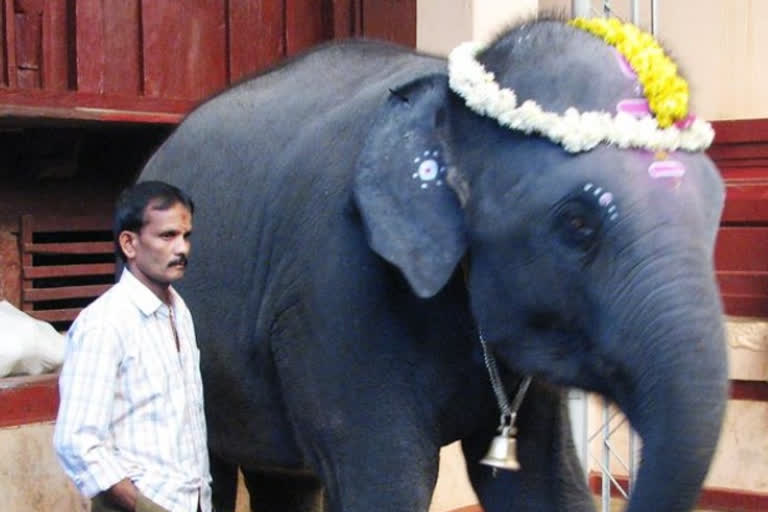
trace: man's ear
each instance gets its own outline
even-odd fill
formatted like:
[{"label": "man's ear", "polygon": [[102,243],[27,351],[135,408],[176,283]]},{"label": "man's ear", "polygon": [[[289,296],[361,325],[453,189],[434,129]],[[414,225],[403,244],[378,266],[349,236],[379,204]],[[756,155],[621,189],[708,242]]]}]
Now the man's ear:
[{"label": "man's ear", "polygon": [[130,260],[134,258],[136,254],[136,246],[138,235],[131,231],[125,230],[121,231],[118,237],[118,241],[121,249],[126,257],[127,260]]}]

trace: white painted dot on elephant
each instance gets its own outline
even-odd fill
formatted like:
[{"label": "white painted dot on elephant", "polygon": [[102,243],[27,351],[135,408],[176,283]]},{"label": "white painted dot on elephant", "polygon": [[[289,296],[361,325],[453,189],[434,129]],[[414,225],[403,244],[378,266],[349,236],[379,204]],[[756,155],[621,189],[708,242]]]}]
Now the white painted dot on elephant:
[{"label": "white painted dot on elephant", "polygon": [[423,156],[426,157],[428,157],[430,154],[430,150],[427,150],[423,152]]},{"label": "white painted dot on elephant", "polygon": [[421,186],[422,189],[426,189],[428,188],[428,184],[426,183],[422,183]]},{"label": "white painted dot on elephant", "polygon": [[414,172],[412,175],[413,180],[414,179],[417,179],[419,177],[419,173],[418,172]]},{"label": "white painted dot on elephant", "polygon": [[612,202],[613,198],[612,194],[610,192],[606,192],[599,197],[598,202],[603,207],[607,206]]},{"label": "white painted dot on elephant", "polygon": [[595,189],[593,193],[596,197],[597,196],[601,194],[603,190],[601,187],[599,187]]},{"label": "white painted dot on elephant", "polygon": [[421,158],[419,157],[415,157],[413,161],[415,163],[419,163],[421,160]]},{"label": "white painted dot on elephant", "polygon": [[588,192],[593,186],[593,184],[592,183],[588,183],[584,186],[583,190],[586,192]]},{"label": "white painted dot on elephant", "polygon": [[608,208],[608,213],[614,213],[616,211],[616,207],[617,206],[613,205]]},{"label": "white painted dot on elephant", "polygon": [[614,214],[610,216],[610,220],[612,221],[616,221],[618,218],[618,214],[614,213]]},{"label": "white painted dot on elephant", "polygon": [[434,150],[433,152],[432,150],[432,155],[433,157],[437,157],[439,156],[439,152],[438,150]]},{"label": "white painted dot on elephant", "polygon": [[442,186],[443,183],[442,180],[438,180],[436,183],[437,186]]},{"label": "white painted dot on elephant", "polygon": [[439,167],[436,161],[432,159],[428,159],[423,161],[420,165],[418,169],[418,174],[422,181],[430,181],[434,180],[437,176]]}]

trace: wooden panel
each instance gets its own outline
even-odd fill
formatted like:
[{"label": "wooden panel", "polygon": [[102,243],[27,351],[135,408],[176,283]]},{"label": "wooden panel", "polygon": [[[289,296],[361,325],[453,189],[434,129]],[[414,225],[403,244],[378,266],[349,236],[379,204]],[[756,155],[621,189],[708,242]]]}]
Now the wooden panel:
[{"label": "wooden panel", "polygon": [[4,26],[3,40],[5,53],[0,53],[0,91],[0,117],[87,120],[125,122],[176,123],[199,101],[247,74],[265,69],[282,58],[331,39],[358,36],[387,39],[409,45],[415,45],[415,0],[167,0],[0,0],[0,25]]},{"label": "wooden panel", "polygon": [[285,28],[286,50],[286,55],[292,55],[331,38],[330,14],[320,1],[312,0],[285,0],[286,24]]},{"label": "wooden panel", "polygon": [[0,86],[8,86],[8,74],[9,70],[7,57],[5,49],[9,47],[8,31],[6,25],[6,0],[0,0],[0,29],[2,30],[0,40],[3,44],[3,48],[0,48]]},{"label": "wooden panel", "polygon": [[34,310],[30,307],[23,307],[22,310],[40,320],[47,322],[72,322],[82,310],[83,308],[52,309],[48,310]]},{"label": "wooden panel", "polygon": [[333,37],[336,39],[350,38],[355,36],[362,35],[362,0],[333,0],[332,5],[332,17]]},{"label": "wooden panel", "polygon": [[74,242],[72,243],[62,243],[26,244],[22,247],[24,251],[35,254],[96,254],[111,253],[114,249],[114,244],[111,242]]},{"label": "wooden panel", "polygon": [[16,88],[18,85],[16,70],[16,54],[15,50],[16,44],[15,16],[14,11],[14,0],[4,0],[4,5],[5,37],[5,50],[7,61],[7,82],[9,87]]},{"label": "wooden panel", "polygon": [[77,90],[85,92],[102,93],[104,89],[104,68],[105,64],[104,37],[104,6],[100,0],[81,0],[76,3],[75,19],[76,23],[75,35],[76,45]]},{"label": "wooden panel", "polygon": [[108,216],[67,216],[37,215],[33,216],[29,215],[23,217],[23,222],[29,222],[27,229],[31,229],[35,232],[56,232],[79,231],[111,231],[112,227],[111,225],[112,219]]},{"label": "wooden panel", "polygon": [[93,93],[74,93],[66,91],[55,91],[26,89],[0,90],[0,116],[29,117],[114,121],[162,123],[178,123],[183,117],[197,102],[190,100],[171,99],[126,95],[105,95]]},{"label": "wooden panel", "polygon": [[768,165],[763,169],[752,169],[766,175],[765,179],[730,178],[726,180],[727,190],[726,204],[723,212],[722,221],[726,225],[749,224],[753,225],[768,224]]},{"label": "wooden panel", "polygon": [[142,21],[144,80],[144,94],[155,97],[200,99],[227,84],[227,65],[226,50],[227,46],[225,0],[187,0],[183,2],[151,0],[142,0]]},{"label": "wooden panel", "polygon": [[364,37],[382,39],[414,47],[416,43],[416,0],[363,0],[362,5],[362,24]]},{"label": "wooden panel", "polygon": [[70,75],[74,61],[73,49],[69,47],[70,41],[68,34],[70,21],[69,17],[75,12],[68,12],[67,2],[60,0],[45,0],[45,9],[43,13],[42,28],[43,68],[42,87],[51,90],[66,90],[74,86],[74,80],[70,81]]},{"label": "wooden panel", "polygon": [[59,400],[57,375],[46,375],[35,377],[11,377],[0,380],[0,427],[14,426],[38,422],[55,420]]},{"label": "wooden panel", "polygon": [[107,93],[140,95],[143,91],[143,81],[141,65],[140,24],[140,0],[102,0],[104,8],[103,29],[103,50],[105,55],[103,73],[103,89],[99,92]]},{"label": "wooden panel", "polygon": [[283,0],[275,1],[229,0],[228,25],[229,51],[229,81],[234,82],[244,76],[257,70],[265,69],[280,60],[285,54],[285,22],[283,4]]},{"label": "wooden panel", "polygon": [[[23,291],[25,302],[33,302],[59,300],[78,298],[96,298],[110,288],[112,284],[105,284],[102,285],[71,286],[54,288],[38,288],[26,289]],[[39,310],[34,313],[39,313]]]},{"label": "wooden panel", "polygon": [[101,93],[131,94],[138,95],[142,89],[140,42],[140,0],[77,0],[76,7],[77,84],[79,91]]},{"label": "wooden panel", "polygon": [[708,152],[709,156],[717,161],[739,160],[748,159],[768,159],[768,146],[765,141],[759,142],[751,142],[733,143],[728,145],[722,144],[714,144]]},{"label": "wooden panel", "polygon": [[768,134],[768,119],[751,119],[747,120],[732,120],[716,121],[712,123],[716,133],[715,145],[722,144],[730,144],[750,142],[765,142],[767,139],[766,134]]},{"label": "wooden panel", "polygon": [[107,275],[115,273],[115,264],[111,263],[103,264],[58,265],[36,267],[25,264],[22,268],[22,274],[25,279],[37,279],[57,277],[68,277],[98,275]]},{"label": "wooden panel", "polygon": [[730,398],[736,400],[743,400],[768,402],[768,382],[739,380],[732,380],[730,383]]},{"label": "wooden panel", "polygon": [[715,265],[726,312],[732,315],[768,317],[768,251],[768,176],[768,120],[715,121],[716,138],[708,153],[720,169],[727,187],[726,201],[715,251]]},{"label": "wooden panel", "polygon": [[16,72],[18,88],[41,88],[42,78],[41,70],[42,66],[41,57],[43,52],[42,47],[42,34],[43,0],[14,0],[14,13],[13,22],[16,34],[14,51],[16,58]]},{"label": "wooden panel", "polygon": [[763,271],[768,271],[768,226],[750,227],[735,227],[723,226],[719,230],[715,252],[715,265],[718,270]]}]

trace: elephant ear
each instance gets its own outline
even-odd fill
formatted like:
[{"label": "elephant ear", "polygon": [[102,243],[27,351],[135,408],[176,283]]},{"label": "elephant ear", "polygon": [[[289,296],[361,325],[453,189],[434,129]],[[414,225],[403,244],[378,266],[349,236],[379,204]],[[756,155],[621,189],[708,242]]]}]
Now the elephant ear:
[{"label": "elephant ear", "polygon": [[464,215],[457,194],[449,183],[450,155],[447,147],[449,90],[446,75],[430,75],[418,79],[390,91],[390,96],[380,109],[358,160],[354,188],[355,199],[362,216],[369,244],[374,251],[400,269],[416,294],[424,298],[433,296],[446,284],[467,247]]}]

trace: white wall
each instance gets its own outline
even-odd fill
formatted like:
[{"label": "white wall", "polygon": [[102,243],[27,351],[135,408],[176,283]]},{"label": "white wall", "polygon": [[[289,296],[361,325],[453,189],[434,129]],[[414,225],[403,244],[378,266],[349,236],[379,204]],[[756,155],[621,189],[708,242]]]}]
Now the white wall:
[{"label": "white wall", "polygon": [[440,55],[446,55],[454,47],[460,43],[469,40],[483,40],[491,37],[510,23],[521,17],[529,16],[538,10],[538,0],[417,0],[417,48],[423,51]]}]

